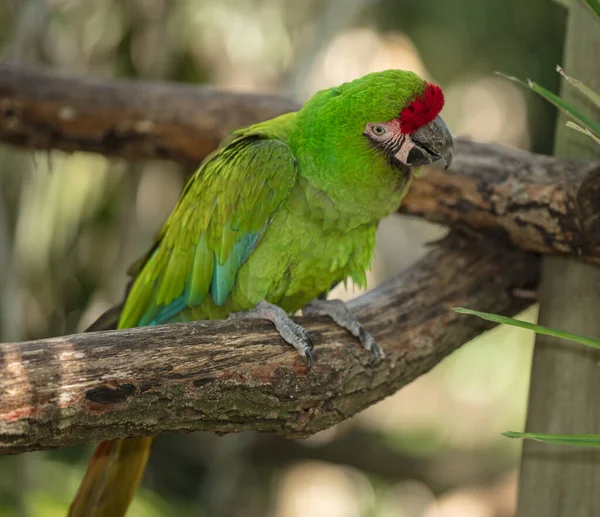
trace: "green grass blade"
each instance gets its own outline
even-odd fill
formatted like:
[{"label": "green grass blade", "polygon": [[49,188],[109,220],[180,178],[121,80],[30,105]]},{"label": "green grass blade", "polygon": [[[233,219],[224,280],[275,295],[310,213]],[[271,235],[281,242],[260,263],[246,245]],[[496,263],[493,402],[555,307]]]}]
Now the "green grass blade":
[{"label": "green grass blade", "polygon": [[596,0],[584,0],[584,1],[595,14],[599,17],[600,17],[600,3]]},{"label": "green grass blade", "polygon": [[595,135],[600,137],[600,125],[592,121],[552,92],[534,82],[529,82],[529,87],[534,91],[561,110],[591,130]]},{"label": "green grass blade", "polygon": [[567,121],[566,126],[586,135],[593,139],[596,143],[600,144],[600,138],[597,137],[587,128],[582,127],[575,123],[571,121]]},{"label": "green grass blade", "polygon": [[563,435],[539,433],[523,433],[511,431],[502,433],[504,437],[512,438],[529,439],[547,443],[575,446],[600,447],[600,435],[596,434],[583,434]]},{"label": "green grass blade", "polygon": [[581,81],[570,76],[565,73],[563,69],[559,66],[556,67],[557,72],[569,82],[573,86],[577,89],[586,97],[596,105],[596,107],[600,108],[600,94],[597,93]]},{"label": "green grass blade", "polygon": [[512,318],[463,308],[452,308],[456,312],[462,314],[474,315],[488,321],[501,324],[505,324],[526,329],[531,330],[539,334],[547,335],[580,343],[590,347],[600,349],[600,340],[590,338],[568,332],[552,329],[542,326],[533,324]]},{"label": "green grass blade", "polygon": [[595,136],[600,137],[600,124],[594,122],[564,101],[558,96],[534,82],[530,80],[526,83],[515,77],[500,73],[498,74],[512,81],[522,85],[532,90],[562,111],[577,121],[582,125],[588,128]]}]

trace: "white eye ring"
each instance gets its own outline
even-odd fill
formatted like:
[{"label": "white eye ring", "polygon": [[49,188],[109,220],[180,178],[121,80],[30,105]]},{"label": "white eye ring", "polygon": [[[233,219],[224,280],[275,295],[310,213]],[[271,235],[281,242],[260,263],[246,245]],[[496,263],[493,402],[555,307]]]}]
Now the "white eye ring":
[{"label": "white eye ring", "polygon": [[385,128],[377,125],[372,127],[372,131],[375,135],[380,136],[384,135],[386,132]]}]

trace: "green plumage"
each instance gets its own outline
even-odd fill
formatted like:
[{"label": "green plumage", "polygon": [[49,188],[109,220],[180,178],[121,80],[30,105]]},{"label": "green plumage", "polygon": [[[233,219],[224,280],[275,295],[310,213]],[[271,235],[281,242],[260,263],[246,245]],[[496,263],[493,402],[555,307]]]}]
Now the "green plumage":
[{"label": "green plumage", "polygon": [[408,187],[410,177],[393,168],[388,159],[362,135],[366,123],[390,121],[416,96],[424,90],[424,82],[417,76],[409,72],[390,70],[372,74],[338,87],[319,92],[298,111],[238,131],[216,151],[207,158],[187,184],[179,202],[157,237],[153,249],[132,271],[136,278],[124,306],[119,325],[123,328],[169,322],[226,317],[230,312],[248,310],[264,299],[294,312],[336,282],[351,278],[361,286],[365,281],[365,270],[369,268],[375,243],[376,226],[380,219],[397,209]]}]

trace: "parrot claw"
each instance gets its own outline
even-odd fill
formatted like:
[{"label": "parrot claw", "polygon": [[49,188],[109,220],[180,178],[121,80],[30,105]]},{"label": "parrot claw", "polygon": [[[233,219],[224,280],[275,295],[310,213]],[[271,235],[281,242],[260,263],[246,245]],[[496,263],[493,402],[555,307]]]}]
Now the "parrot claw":
[{"label": "parrot claw", "polygon": [[381,359],[385,358],[385,354],[381,348],[377,344],[375,340],[371,334],[360,324],[358,339],[365,350],[370,351],[372,355],[372,359],[373,363],[377,362],[380,358]]},{"label": "parrot claw", "polygon": [[293,321],[283,309],[266,301],[262,301],[254,308],[247,311],[231,313],[227,319],[264,319],[272,322],[275,326],[281,337],[289,344],[295,347],[305,359],[308,371],[312,367],[313,361],[311,351],[314,347],[313,341],[310,335],[304,328]]},{"label": "parrot claw", "polygon": [[363,348],[372,353],[373,363],[384,358],[385,354],[382,349],[378,346],[373,337],[364,327],[352,313],[343,301],[338,299],[329,300],[323,299],[317,299],[312,301],[302,309],[303,315],[308,316],[329,316],[339,326],[347,330],[353,335],[358,338]]}]

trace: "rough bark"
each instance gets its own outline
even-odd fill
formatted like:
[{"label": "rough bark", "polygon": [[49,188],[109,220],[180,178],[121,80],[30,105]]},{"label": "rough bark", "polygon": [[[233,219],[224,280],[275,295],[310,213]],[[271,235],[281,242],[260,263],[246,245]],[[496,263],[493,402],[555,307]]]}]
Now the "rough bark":
[{"label": "rough bark", "polygon": [[424,169],[412,186],[400,209],[402,213],[419,216],[431,221],[454,227],[464,232],[484,234],[508,243],[523,250],[541,253],[574,255],[594,263],[600,263],[600,164],[571,160],[562,160],[511,148],[456,139],[456,159],[449,170],[433,167]]},{"label": "rough bark", "polygon": [[260,322],[213,321],[117,331],[95,332],[29,342],[0,345],[0,453],[15,453],[120,437],[160,434],[171,431],[207,430],[223,433],[249,430],[270,431],[286,436],[306,436],[336,424],[394,392],[434,366],[448,354],[489,327],[484,321],[455,314],[450,308],[458,305],[504,314],[515,314],[532,302],[530,298],[519,297],[518,291],[536,286],[538,271],[538,257],[496,247],[488,241],[466,243],[453,236],[404,273],[351,302],[351,307],[387,353],[386,360],[371,366],[370,357],[348,334],[325,319],[300,319],[316,340],[315,365],[308,373],[300,356],[282,341],[269,324]]},{"label": "rough bark", "polygon": [[236,93],[221,91],[206,86],[144,81],[137,82],[74,77],[38,67],[33,68],[16,64],[0,63],[0,140],[22,147],[34,149],[59,149],[65,151],[85,151],[130,159],[164,159],[195,165],[217,146],[219,142],[230,130],[298,109],[298,104],[286,99],[273,96]]},{"label": "rough bark", "polygon": [[[597,401],[600,388],[600,374],[597,351],[547,336],[537,336],[534,352],[526,429],[531,432],[557,433],[600,433],[600,406]],[[600,477],[600,450],[564,447],[526,441],[523,448],[519,488],[518,517],[594,517],[600,515],[600,493],[597,488]],[[539,322],[543,325],[567,330],[600,339],[600,320],[598,313],[600,302],[600,268],[570,258],[546,257],[543,262],[541,284],[539,293],[540,305]],[[596,65],[600,54],[600,26],[598,20],[581,0],[569,2],[569,10],[564,67],[567,73],[581,80],[596,91],[600,91],[600,68]],[[557,156],[600,157],[600,147],[590,139],[564,126],[566,118],[561,117],[557,131],[556,152]],[[593,119],[598,112],[570,87],[563,83],[563,98]],[[593,187],[586,191],[583,184],[582,193],[590,199],[600,200],[597,188]]]},{"label": "rough bark", "polygon": [[[299,104],[283,98],[219,91],[206,86],[77,78],[42,69],[0,63],[0,140],[26,148],[88,151],[131,159],[165,159],[196,166],[230,130],[297,109]],[[599,164],[556,159],[496,145],[477,143],[457,138],[455,163],[448,172],[434,167],[425,169],[417,179],[403,205],[402,212],[423,217],[431,221],[453,226],[463,231],[482,233],[493,236],[527,251],[575,255],[591,262],[600,263],[600,170]]]}]

